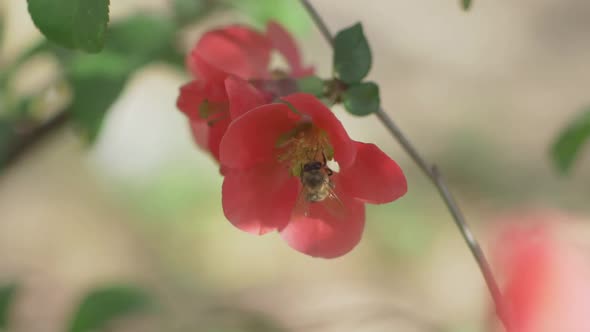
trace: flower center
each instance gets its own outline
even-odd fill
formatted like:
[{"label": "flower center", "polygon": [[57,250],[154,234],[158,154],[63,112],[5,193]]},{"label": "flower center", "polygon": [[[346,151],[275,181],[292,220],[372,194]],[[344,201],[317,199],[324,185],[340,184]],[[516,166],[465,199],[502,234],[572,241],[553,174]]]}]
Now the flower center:
[{"label": "flower center", "polygon": [[299,177],[304,166],[305,165],[312,162],[325,162],[333,159],[334,152],[326,132],[314,125],[309,121],[303,120],[293,129],[285,133],[279,137],[275,145],[278,151],[277,156],[279,162],[284,164],[289,168],[291,175]]},{"label": "flower center", "polygon": [[228,103],[224,102],[212,102],[206,99],[199,105],[198,113],[200,118],[206,120],[208,125],[212,126],[219,121],[229,117],[229,107]]}]

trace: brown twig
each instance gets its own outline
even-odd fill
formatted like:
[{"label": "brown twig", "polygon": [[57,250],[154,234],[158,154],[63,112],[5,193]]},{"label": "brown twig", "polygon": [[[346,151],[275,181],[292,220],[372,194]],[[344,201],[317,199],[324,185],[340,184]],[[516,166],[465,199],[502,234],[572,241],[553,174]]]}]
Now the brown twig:
[{"label": "brown twig", "polygon": [[17,161],[21,157],[31,148],[48,136],[63,127],[69,121],[69,113],[67,110],[63,110],[41,124],[16,135],[15,139],[9,143],[5,153],[0,154],[0,169],[5,169]]},{"label": "brown twig", "polygon": [[[381,107],[376,114],[378,118],[391,134],[423,172],[431,181],[438,191],[468,247],[475,259],[483,276],[496,307],[496,312],[508,331],[510,331],[506,314],[506,310],[503,304],[503,298],[497,283],[494,277],[489,264],[478,242],[466,222],[464,217],[453,196],[450,192],[436,165],[427,162],[400,129]],[[319,14],[308,0],[301,0],[302,5],[305,7],[323,36],[330,45],[334,48],[334,41],[329,29]]]}]

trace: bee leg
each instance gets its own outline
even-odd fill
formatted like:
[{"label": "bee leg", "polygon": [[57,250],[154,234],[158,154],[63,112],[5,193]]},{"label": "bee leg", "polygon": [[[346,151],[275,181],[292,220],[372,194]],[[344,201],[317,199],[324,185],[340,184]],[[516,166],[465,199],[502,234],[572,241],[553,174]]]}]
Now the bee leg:
[{"label": "bee leg", "polygon": [[330,169],[326,167],[326,171],[328,176],[332,176],[333,175],[333,171]]}]

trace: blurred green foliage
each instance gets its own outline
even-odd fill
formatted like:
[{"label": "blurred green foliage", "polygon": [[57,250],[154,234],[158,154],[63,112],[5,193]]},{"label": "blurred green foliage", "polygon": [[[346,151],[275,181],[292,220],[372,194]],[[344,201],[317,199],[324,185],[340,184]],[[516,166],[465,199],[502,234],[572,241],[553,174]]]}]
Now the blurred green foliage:
[{"label": "blurred green foliage", "polygon": [[85,297],[79,306],[71,322],[68,332],[85,332],[101,330],[110,322],[116,319],[133,314],[144,312],[152,306],[152,299],[143,291],[134,287],[124,286],[109,286],[111,287],[99,288],[94,290]]},{"label": "blurred green foliage", "polygon": [[220,5],[218,0],[172,0],[173,8],[175,19],[179,26],[182,26],[194,23],[209,13],[213,9],[219,7]]},{"label": "blurred green foliage", "polygon": [[91,1],[81,0],[27,0],[29,12],[34,23],[46,37],[62,46],[74,49],[80,49],[89,52],[98,52],[103,48],[107,26],[109,19],[109,0],[95,0]]},{"label": "blurred green foliage", "polygon": [[461,2],[462,9],[467,11],[468,10],[470,9],[472,4],[472,0],[460,0]]},{"label": "blurred green foliage", "polygon": [[120,95],[128,80],[136,71],[151,62],[163,61],[181,67],[183,63],[183,57],[180,51],[175,51],[175,25],[170,19],[146,14],[136,14],[112,25],[109,31],[104,51],[96,55],[81,54],[77,53],[70,56],[68,60],[62,62],[74,92],[72,103],[70,107],[75,123],[89,142],[93,142],[98,135],[107,111]]},{"label": "blurred green foliage", "polygon": [[307,13],[298,1],[291,0],[224,0],[231,6],[250,17],[254,25],[260,28],[264,28],[269,20],[273,20],[279,22],[295,35],[301,36],[309,32],[311,25],[311,21]]},{"label": "blurred green foliage", "polygon": [[111,106],[121,93],[129,76],[132,72],[133,68],[133,64],[126,58],[110,52],[103,52],[97,55],[80,57],[73,59],[67,75],[73,89],[73,97],[71,108],[72,118],[78,127],[82,129],[84,137],[91,142],[97,137],[107,110]]},{"label": "blurred green foliage", "polygon": [[551,148],[551,156],[554,164],[559,171],[563,174],[567,174],[571,169],[574,163],[577,159],[582,149],[590,138],[590,107],[587,107],[580,112],[561,132]]},{"label": "blurred green foliage", "polygon": [[8,328],[8,321],[10,309],[15,295],[17,291],[17,284],[10,284],[8,285],[0,286],[0,331]]},{"label": "blurred green foliage", "polygon": [[308,93],[314,95],[318,97],[324,97],[324,92],[325,84],[324,80],[316,76],[308,76],[297,80],[297,87],[300,92]]},{"label": "blurred green foliage", "polygon": [[425,211],[432,211],[436,209],[430,205],[435,203],[424,200],[425,194],[415,191],[406,196],[394,205],[380,205],[376,206],[372,205],[367,205],[367,220],[371,220],[371,226],[367,228],[368,235],[376,246],[380,253],[387,255],[387,260],[391,259],[391,256],[402,258],[414,259],[418,256],[428,254],[434,237],[439,230],[438,218],[431,215],[425,215]]},{"label": "blurred green foliage", "polygon": [[[212,169],[202,170],[196,167],[182,166],[186,163],[178,163],[160,168],[158,172],[139,184],[128,183],[124,184],[125,188],[117,189],[122,194],[122,198],[128,200],[148,219],[172,221],[176,219],[190,221],[195,219],[186,217],[193,211],[199,211],[200,226],[204,226],[208,214],[214,214],[219,213],[210,207],[220,203],[220,189],[222,181],[221,177],[211,176]],[[114,186],[121,185],[119,180]]]},{"label": "blurred green foliage", "polygon": [[[170,18],[147,14],[135,14],[111,25],[107,35],[107,42],[105,46],[105,51],[110,51],[126,57],[131,61],[132,69],[136,69],[149,63],[155,61],[171,62],[182,67],[184,58],[182,54],[178,51],[175,52],[176,28],[175,22]],[[178,59],[174,60],[174,54],[181,60],[179,64]]]}]

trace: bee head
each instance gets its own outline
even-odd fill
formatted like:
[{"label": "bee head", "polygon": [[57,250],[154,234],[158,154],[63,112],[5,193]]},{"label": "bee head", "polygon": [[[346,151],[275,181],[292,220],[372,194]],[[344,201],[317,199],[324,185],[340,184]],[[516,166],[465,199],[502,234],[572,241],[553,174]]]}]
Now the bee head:
[{"label": "bee head", "polygon": [[321,169],[323,165],[321,162],[317,161],[313,162],[310,162],[304,165],[303,167],[303,171],[308,171],[319,170]]}]

